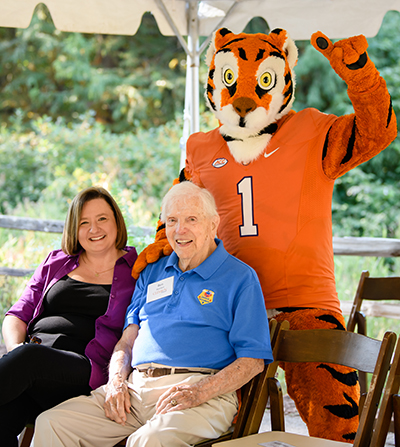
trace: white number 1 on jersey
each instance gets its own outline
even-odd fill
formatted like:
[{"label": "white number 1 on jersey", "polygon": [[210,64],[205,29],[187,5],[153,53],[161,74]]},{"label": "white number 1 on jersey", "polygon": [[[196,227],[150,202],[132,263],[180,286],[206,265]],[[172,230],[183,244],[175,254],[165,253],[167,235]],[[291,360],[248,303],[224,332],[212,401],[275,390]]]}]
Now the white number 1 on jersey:
[{"label": "white number 1 on jersey", "polygon": [[252,236],[258,236],[258,225],[254,223],[254,215],[253,192],[252,177],[244,177],[237,185],[238,194],[242,195],[241,196],[242,212],[242,225],[239,226],[240,234],[241,237]]}]

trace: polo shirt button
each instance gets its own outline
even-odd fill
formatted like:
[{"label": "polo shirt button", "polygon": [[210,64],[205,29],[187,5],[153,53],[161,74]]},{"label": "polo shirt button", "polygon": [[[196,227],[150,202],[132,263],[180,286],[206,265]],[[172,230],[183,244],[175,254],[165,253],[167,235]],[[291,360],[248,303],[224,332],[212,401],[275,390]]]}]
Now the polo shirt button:
[{"label": "polo shirt button", "polygon": [[179,292],[177,291],[176,291],[174,292],[176,296]]},{"label": "polo shirt button", "polygon": [[184,279],[184,277],[180,277],[180,281],[183,281]]}]

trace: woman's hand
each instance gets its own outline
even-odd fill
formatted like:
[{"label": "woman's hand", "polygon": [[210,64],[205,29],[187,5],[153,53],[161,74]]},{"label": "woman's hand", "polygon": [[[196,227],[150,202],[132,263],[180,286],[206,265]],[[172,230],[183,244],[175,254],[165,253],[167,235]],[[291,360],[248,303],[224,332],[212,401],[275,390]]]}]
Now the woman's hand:
[{"label": "woman's hand", "polygon": [[27,324],[18,318],[12,315],[6,315],[3,322],[2,331],[4,341],[6,346],[7,352],[9,352],[16,348],[20,346],[25,342],[27,334]]}]

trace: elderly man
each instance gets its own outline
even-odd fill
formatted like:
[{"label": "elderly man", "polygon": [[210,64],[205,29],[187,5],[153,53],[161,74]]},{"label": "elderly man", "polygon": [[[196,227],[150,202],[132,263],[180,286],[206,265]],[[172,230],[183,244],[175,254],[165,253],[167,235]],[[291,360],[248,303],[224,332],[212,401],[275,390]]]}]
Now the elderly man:
[{"label": "elderly man", "polygon": [[229,429],[237,411],[237,390],[263,369],[264,363],[272,361],[268,324],[261,287],[254,271],[244,263],[228,254],[216,236],[219,220],[214,200],[209,192],[188,181],[172,187],[163,200],[161,220],[165,222],[167,236],[174,252],[147,267],[141,274],[126,315],[124,332],[116,346],[110,363],[108,384],[94,391],[91,396],[72,399],[44,413],[37,419],[34,443],[35,447],[77,446],[111,446],[128,436],[127,446],[167,447],[188,446],[206,438],[216,438]]}]

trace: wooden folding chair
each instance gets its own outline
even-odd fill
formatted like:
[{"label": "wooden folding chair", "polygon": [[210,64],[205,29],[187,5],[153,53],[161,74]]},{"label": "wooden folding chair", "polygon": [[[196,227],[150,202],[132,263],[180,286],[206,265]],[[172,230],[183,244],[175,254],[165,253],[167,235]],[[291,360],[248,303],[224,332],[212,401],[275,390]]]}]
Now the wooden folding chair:
[{"label": "wooden folding chair", "polygon": [[[194,447],[209,447],[217,443],[232,439],[240,438],[252,434],[257,433],[262,421],[264,411],[254,412],[256,405],[259,409],[263,405],[265,410],[268,394],[266,388],[266,377],[268,366],[267,364],[263,371],[252,379],[240,389],[241,404],[235,424],[228,432],[215,439],[209,439],[198,442]],[[275,319],[271,319],[269,323],[271,344],[273,349],[280,330],[289,328],[289,322],[285,321],[279,324]],[[120,446],[127,444],[125,439],[115,446]],[[257,405],[260,399],[264,403]]]},{"label": "wooden folding chair", "polygon": [[[266,379],[267,375],[268,365],[266,365],[263,371],[252,379],[241,388],[241,405],[233,431],[223,435],[217,439],[213,439],[202,441],[196,444],[195,447],[209,447],[213,445],[229,439],[233,439],[245,437],[252,434],[257,433],[261,424],[268,398],[267,384]],[[289,329],[289,322],[285,321],[278,323],[275,319],[271,319],[269,323],[270,329],[271,346],[274,347],[280,330],[285,329]]]},{"label": "wooden folding chair", "polygon": [[396,394],[392,396],[392,400],[394,419],[394,427],[395,443],[395,447],[400,447],[400,394]]},{"label": "wooden folding chair", "polygon": [[396,347],[387,381],[384,389],[381,403],[371,439],[371,447],[384,447],[391,422],[391,417],[394,412],[395,416],[395,427],[397,427],[397,434],[395,430],[395,438],[396,446],[399,446],[400,436],[400,396],[397,394],[400,387],[400,339],[399,339]]},{"label": "wooden folding chair", "polygon": [[[276,413],[275,424],[271,423],[273,430],[283,430],[264,433],[247,437],[246,440],[233,440],[219,444],[223,447],[247,447],[258,446],[260,442],[281,441],[297,447],[322,447],[346,446],[350,444],[284,432],[284,420],[282,398],[279,383],[274,377],[279,361],[299,361],[335,363],[373,373],[373,379],[363,409],[359,427],[353,447],[376,446],[370,442],[374,420],[381,394],[385,381],[396,339],[396,335],[388,331],[381,342],[358,334],[341,331],[324,330],[304,331],[283,331],[279,332],[274,352],[275,363],[270,365],[267,373],[268,389],[270,397],[275,394],[279,397],[275,399],[278,404],[271,398],[271,414]],[[331,346],[335,348],[327,351],[327,346]],[[378,437],[378,430],[373,435]]]},{"label": "wooden folding chair", "polygon": [[[400,300],[400,277],[370,277],[368,271],[362,271],[357,289],[350,313],[347,325],[347,331],[356,332],[367,335],[367,321],[365,315],[362,311],[362,304],[364,300],[372,301],[395,300]],[[366,393],[367,387],[367,376],[364,372],[359,372],[360,389],[362,394]]]},{"label": "wooden folding chair", "polygon": [[23,432],[21,433],[19,441],[19,447],[29,447],[31,443],[33,437],[34,431],[34,424],[28,424],[25,428]]},{"label": "wooden folding chair", "polygon": [[263,443],[275,441],[283,442],[295,447],[343,447],[350,445],[345,442],[340,442],[285,432],[282,398],[278,381],[276,380],[275,375],[279,362],[318,362],[338,364],[373,373],[373,379],[361,415],[353,447],[369,447],[375,418],[382,391],[384,386],[396,340],[396,335],[392,332],[387,332],[382,341],[376,340],[357,333],[335,330],[300,330],[292,331],[283,329],[279,331],[274,350],[274,363],[269,366],[267,373],[268,390],[271,396],[276,393],[277,399],[270,399],[271,413],[279,413],[272,431],[249,436],[244,439],[231,440],[220,444],[219,447],[255,447]]}]

